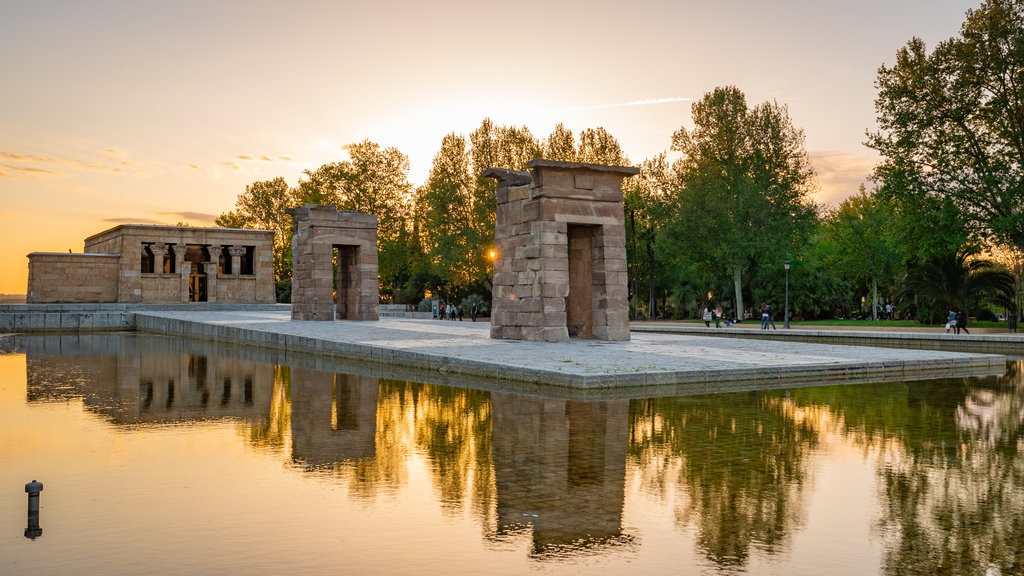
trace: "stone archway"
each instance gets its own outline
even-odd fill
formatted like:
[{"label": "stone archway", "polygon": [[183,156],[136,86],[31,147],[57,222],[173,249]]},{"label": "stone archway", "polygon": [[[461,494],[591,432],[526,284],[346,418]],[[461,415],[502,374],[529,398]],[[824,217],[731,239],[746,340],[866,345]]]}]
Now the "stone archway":
[{"label": "stone archway", "polygon": [[378,320],[378,286],[377,217],[357,212],[337,210],[334,205],[307,205],[286,210],[293,218],[292,254],[293,258],[292,297],[292,320]]}]

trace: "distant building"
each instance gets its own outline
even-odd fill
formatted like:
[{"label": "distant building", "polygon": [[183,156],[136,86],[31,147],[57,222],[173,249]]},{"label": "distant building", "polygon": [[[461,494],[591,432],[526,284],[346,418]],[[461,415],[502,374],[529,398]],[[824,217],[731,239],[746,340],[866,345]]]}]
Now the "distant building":
[{"label": "distant building", "polygon": [[275,302],[273,259],[273,231],[257,230],[146,225],[120,225],[85,239],[85,253],[32,252],[28,255],[29,265],[27,303],[176,303],[199,302],[224,303],[271,303]]}]

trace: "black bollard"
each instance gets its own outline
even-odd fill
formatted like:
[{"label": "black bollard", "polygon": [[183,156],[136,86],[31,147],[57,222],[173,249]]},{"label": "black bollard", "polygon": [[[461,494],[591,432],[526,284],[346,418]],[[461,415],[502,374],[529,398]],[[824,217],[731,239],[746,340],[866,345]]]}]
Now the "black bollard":
[{"label": "black bollard", "polygon": [[28,495],[28,525],[24,534],[27,538],[34,539],[42,535],[42,530],[39,524],[40,493],[43,489],[43,484],[34,480],[25,485],[25,490]]}]

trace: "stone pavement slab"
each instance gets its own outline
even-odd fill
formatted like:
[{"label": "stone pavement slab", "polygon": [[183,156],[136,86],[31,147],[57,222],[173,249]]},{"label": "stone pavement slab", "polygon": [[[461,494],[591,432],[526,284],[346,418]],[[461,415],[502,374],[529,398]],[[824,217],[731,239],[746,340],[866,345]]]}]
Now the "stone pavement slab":
[{"label": "stone pavement slab", "polygon": [[1005,373],[1006,358],[998,355],[778,341],[666,333],[634,332],[630,341],[572,340],[563,344],[491,339],[487,322],[390,319],[368,322],[342,321],[293,321],[287,311],[138,311],[135,324],[140,331],[174,334],[344,359],[385,368],[413,368],[454,378],[470,378],[584,390],[630,390],[629,395],[673,394],[721,391],[754,387],[933,378]]}]

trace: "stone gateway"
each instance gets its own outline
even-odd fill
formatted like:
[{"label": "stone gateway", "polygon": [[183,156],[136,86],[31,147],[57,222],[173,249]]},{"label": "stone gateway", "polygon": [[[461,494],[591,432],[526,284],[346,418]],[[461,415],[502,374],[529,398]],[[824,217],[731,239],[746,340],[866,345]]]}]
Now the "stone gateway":
[{"label": "stone gateway", "polygon": [[495,259],[491,329],[491,338],[556,342],[567,341],[570,337],[606,340],[629,340],[628,289],[622,178],[640,173],[637,168],[542,160],[528,163],[529,172],[490,168],[483,175],[498,180],[496,196]]}]

